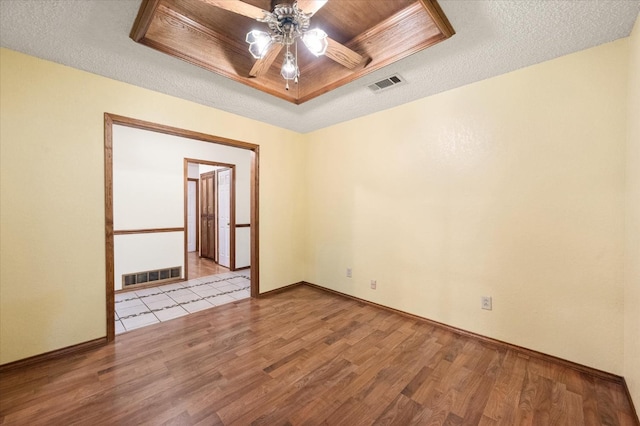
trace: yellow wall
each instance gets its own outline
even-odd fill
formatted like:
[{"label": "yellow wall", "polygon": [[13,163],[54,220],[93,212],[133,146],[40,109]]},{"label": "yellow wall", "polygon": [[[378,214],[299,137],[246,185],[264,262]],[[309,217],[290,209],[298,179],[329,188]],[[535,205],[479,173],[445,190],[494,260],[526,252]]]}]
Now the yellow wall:
[{"label": "yellow wall", "polygon": [[299,253],[303,251],[303,206],[298,202],[304,195],[303,168],[304,146],[299,143],[299,134],[165,95],[38,59],[2,48],[0,52],[0,186],[1,250],[0,265],[0,364],[105,336],[105,277],[103,143],[103,113],[107,112],[254,143],[260,144],[261,224],[261,290],[265,291],[305,279]]},{"label": "yellow wall", "polygon": [[637,410],[640,410],[640,19],[637,19],[634,30],[630,39],[628,126],[628,136],[626,178],[626,213],[625,270],[625,307],[624,374]]},{"label": "yellow wall", "polygon": [[[308,233],[307,280],[332,289],[501,340],[618,374],[623,373],[623,220],[624,152],[626,138],[628,43],[625,39],[450,91],[308,134]],[[480,297],[493,296],[493,311],[480,310]],[[345,278],[345,268],[353,267],[353,278]],[[377,290],[369,289],[371,279],[377,280]]]}]

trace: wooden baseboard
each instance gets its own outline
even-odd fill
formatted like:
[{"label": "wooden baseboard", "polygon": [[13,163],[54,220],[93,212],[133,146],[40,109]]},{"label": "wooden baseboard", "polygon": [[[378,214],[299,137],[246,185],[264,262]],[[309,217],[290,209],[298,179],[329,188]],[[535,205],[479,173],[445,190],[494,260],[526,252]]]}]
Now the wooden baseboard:
[{"label": "wooden baseboard", "polygon": [[292,284],[262,293],[258,294],[258,298],[262,298],[272,296],[276,294],[284,292],[301,285],[308,285],[308,283],[302,281],[297,283]]},{"label": "wooden baseboard", "polygon": [[19,360],[0,365],[0,373],[10,370],[21,368],[30,367],[39,363],[75,355],[107,345],[107,338],[105,337],[100,338],[48,352]]},{"label": "wooden baseboard", "polygon": [[631,411],[633,416],[636,421],[636,423],[640,425],[640,418],[636,409],[629,389],[626,381],[623,377],[622,379],[622,383],[628,399],[630,405]]},{"label": "wooden baseboard", "polygon": [[383,305],[353,296],[308,282],[303,282],[303,284],[317,289],[344,297],[414,319],[426,322],[430,324],[447,330],[462,336],[474,338],[494,347],[509,349],[530,357],[553,362],[600,379],[606,380],[621,384],[624,383],[624,378],[620,376],[547,354],[482,335],[452,326]]}]

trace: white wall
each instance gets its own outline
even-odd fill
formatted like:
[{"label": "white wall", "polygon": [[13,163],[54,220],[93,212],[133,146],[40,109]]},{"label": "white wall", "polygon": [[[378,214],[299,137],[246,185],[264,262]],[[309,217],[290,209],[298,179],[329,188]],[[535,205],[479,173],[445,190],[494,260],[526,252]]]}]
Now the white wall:
[{"label": "white wall", "polygon": [[199,179],[201,174],[213,171],[222,167],[213,166],[204,164],[192,163],[188,163],[188,178],[195,179]]},{"label": "white wall", "polygon": [[[250,266],[250,250],[246,249],[250,247],[250,227],[242,227],[240,228],[236,228],[236,252],[235,265],[236,269],[245,268]],[[248,221],[243,223],[250,223]]]},{"label": "white wall", "polygon": [[114,289],[119,290],[123,288],[122,275],[127,274],[182,266],[184,278],[184,237],[183,232],[172,232],[170,233],[136,234],[126,235],[115,235],[114,240],[114,248],[115,278]]},{"label": "white wall", "polygon": [[195,179],[199,179],[200,171],[200,166],[196,163],[188,163],[188,178]]},{"label": "white wall", "polygon": [[[117,125],[113,130],[114,230],[148,229],[155,228],[175,228],[184,226],[184,158],[235,164],[236,176],[236,218],[250,218],[250,197],[251,151]],[[155,234],[116,235],[114,239],[115,275],[115,290],[122,289],[122,275],[149,270],[181,266],[184,274],[184,232]],[[236,252],[242,262],[250,257],[250,240],[241,237],[236,243]],[[213,170],[213,166],[202,165],[196,166],[198,174]],[[247,264],[237,263],[240,267]],[[194,172],[194,167],[187,167]]]}]

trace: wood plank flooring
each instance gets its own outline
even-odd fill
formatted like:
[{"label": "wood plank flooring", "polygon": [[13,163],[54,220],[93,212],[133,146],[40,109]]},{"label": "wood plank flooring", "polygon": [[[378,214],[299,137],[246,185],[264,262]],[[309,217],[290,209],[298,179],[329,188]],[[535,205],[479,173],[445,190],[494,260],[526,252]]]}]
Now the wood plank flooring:
[{"label": "wood plank flooring", "polygon": [[213,260],[199,257],[198,252],[189,252],[187,257],[188,267],[188,275],[187,279],[192,279],[229,272],[230,270],[214,262]]},{"label": "wood plank flooring", "polygon": [[210,425],[299,425],[366,425],[370,424],[421,425],[636,425],[628,399],[621,385],[545,361],[526,356],[509,349],[494,347],[430,324],[306,286],[301,286],[261,299],[247,299],[120,335],[114,344],[68,358],[43,363],[30,368],[5,371],[0,377],[0,423],[23,425],[131,425],[135,424]]}]

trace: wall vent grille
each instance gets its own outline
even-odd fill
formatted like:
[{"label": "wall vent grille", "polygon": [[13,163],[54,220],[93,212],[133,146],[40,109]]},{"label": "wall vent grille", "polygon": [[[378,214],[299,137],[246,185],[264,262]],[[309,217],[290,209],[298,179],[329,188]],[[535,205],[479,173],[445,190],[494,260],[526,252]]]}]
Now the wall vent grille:
[{"label": "wall vent grille", "polygon": [[407,82],[402,77],[397,74],[393,74],[395,75],[390,76],[372,84],[367,86],[372,92],[377,93],[387,90],[393,87],[398,87],[396,86],[404,84]]},{"label": "wall vent grille", "polygon": [[122,274],[122,282],[124,287],[153,282],[159,282],[173,280],[181,278],[182,274],[182,266],[166,268],[161,269],[127,274]]}]

